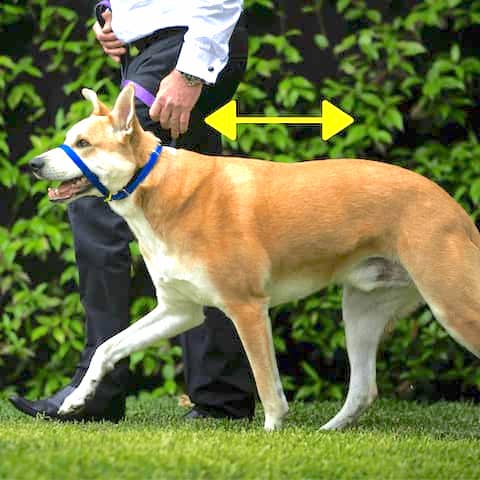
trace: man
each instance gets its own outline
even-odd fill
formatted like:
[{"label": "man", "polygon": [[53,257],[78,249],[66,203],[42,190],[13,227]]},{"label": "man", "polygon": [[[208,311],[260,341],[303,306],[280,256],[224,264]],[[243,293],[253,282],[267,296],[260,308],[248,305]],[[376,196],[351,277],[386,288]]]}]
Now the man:
[{"label": "man", "polygon": [[[122,65],[122,81],[128,80],[157,95],[150,107],[137,97],[136,111],[143,128],[153,131],[166,145],[176,140],[176,146],[208,154],[219,154],[221,150],[220,136],[204,123],[204,117],[232,98],[245,69],[247,53],[247,36],[241,20],[242,0],[191,0],[180,2],[173,0],[110,0],[104,0],[96,7],[97,23],[93,26],[96,36],[106,53]],[[19,410],[30,415],[42,414],[57,419],[57,412],[64,399],[80,383],[97,346],[129,325],[130,256],[128,244],[133,239],[127,224],[99,198],[84,197],[69,205],[68,213],[74,236],[76,257],[80,276],[80,295],[86,315],[86,345],[71,383],[51,397],[36,401],[15,397],[10,400]],[[206,323],[184,334],[180,338],[183,349],[187,392],[195,405],[186,418],[219,417],[240,418],[252,416],[254,411],[254,386],[247,360],[232,324],[218,309],[205,308]],[[76,420],[120,420],[125,414],[125,390],[128,378],[128,365],[124,360],[102,381],[95,396],[81,413],[70,418]],[[128,56],[131,44],[138,48],[139,54],[135,57]]]}]

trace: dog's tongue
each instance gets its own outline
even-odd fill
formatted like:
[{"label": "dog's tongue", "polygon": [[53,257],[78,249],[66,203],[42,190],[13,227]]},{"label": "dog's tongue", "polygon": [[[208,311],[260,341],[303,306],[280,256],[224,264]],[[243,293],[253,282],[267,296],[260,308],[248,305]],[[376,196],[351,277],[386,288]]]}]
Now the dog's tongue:
[{"label": "dog's tongue", "polygon": [[79,178],[63,182],[56,188],[48,188],[48,196],[50,200],[63,200],[71,198],[74,194],[85,189],[89,184],[88,180],[84,177]]}]

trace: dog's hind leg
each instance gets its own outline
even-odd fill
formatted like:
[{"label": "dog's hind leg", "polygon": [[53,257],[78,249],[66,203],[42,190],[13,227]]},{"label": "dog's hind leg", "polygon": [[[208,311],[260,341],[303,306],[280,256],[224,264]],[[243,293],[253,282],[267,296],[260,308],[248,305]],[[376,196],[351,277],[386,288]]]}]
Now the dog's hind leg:
[{"label": "dog's hind leg", "polygon": [[90,398],[94,395],[96,387],[104,376],[113,369],[115,364],[120,360],[135,352],[145,348],[159,340],[170,338],[201,324],[204,318],[201,306],[189,303],[175,308],[169,308],[161,304],[142,318],[98,347],[93,356],[86,374],[79,385],[63,402],[58,412],[61,415],[68,415],[81,409]]},{"label": "dog's hind leg", "polygon": [[343,316],[345,327],[347,349],[350,365],[350,378],[348,394],[344,405],[334,418],[320,428],[325,429],[340,429],[354,422],[369,405],[373,402],[377,395],[376,374],[376,357],[378,346],[386,326],[389,321],[408,314],[416,308],[421,302],[421,298],[413,285],[398,287],[387,287],[377,288],[371,291],[363,291],[350,285],[345,285],[343,295]]}]

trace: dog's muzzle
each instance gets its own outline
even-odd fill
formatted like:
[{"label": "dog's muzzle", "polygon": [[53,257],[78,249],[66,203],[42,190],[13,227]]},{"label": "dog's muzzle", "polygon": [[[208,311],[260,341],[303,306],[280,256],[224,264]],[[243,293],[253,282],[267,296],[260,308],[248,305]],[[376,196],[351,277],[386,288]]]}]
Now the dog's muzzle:
[{"label": "dog's muzzle", "polygon": [[[58,187],[48,189],[48,196],[51,201],[55,202],[66,201],[72,199],[76,196],[83,193],[93,188],[93,186],[84,175],[71,179],[62,181]],[[43,155],[34,158],[28,163],[35,177],[41,179],[45,178],[42,172],[46,164],[47,158]]]}]

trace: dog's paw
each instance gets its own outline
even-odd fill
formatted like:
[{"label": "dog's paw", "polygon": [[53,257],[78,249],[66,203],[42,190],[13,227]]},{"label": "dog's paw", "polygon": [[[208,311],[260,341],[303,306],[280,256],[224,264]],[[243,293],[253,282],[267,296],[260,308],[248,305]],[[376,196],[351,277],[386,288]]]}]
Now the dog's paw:
[{"label": "dog's paw", "polygon": [[281,417],[276,417],[266,416],[265,419],[264,426],[264,430],[269,432],[277,430],[281,430],[283,422]]},{"label": "dog's paw", "polygon": [[65,416],[77,413],[77,412],[81,411],[87,401],[87,397],[79,392],[79,389],[77,389],[64,399],[64,400],[57,413],[61,416]]}]

